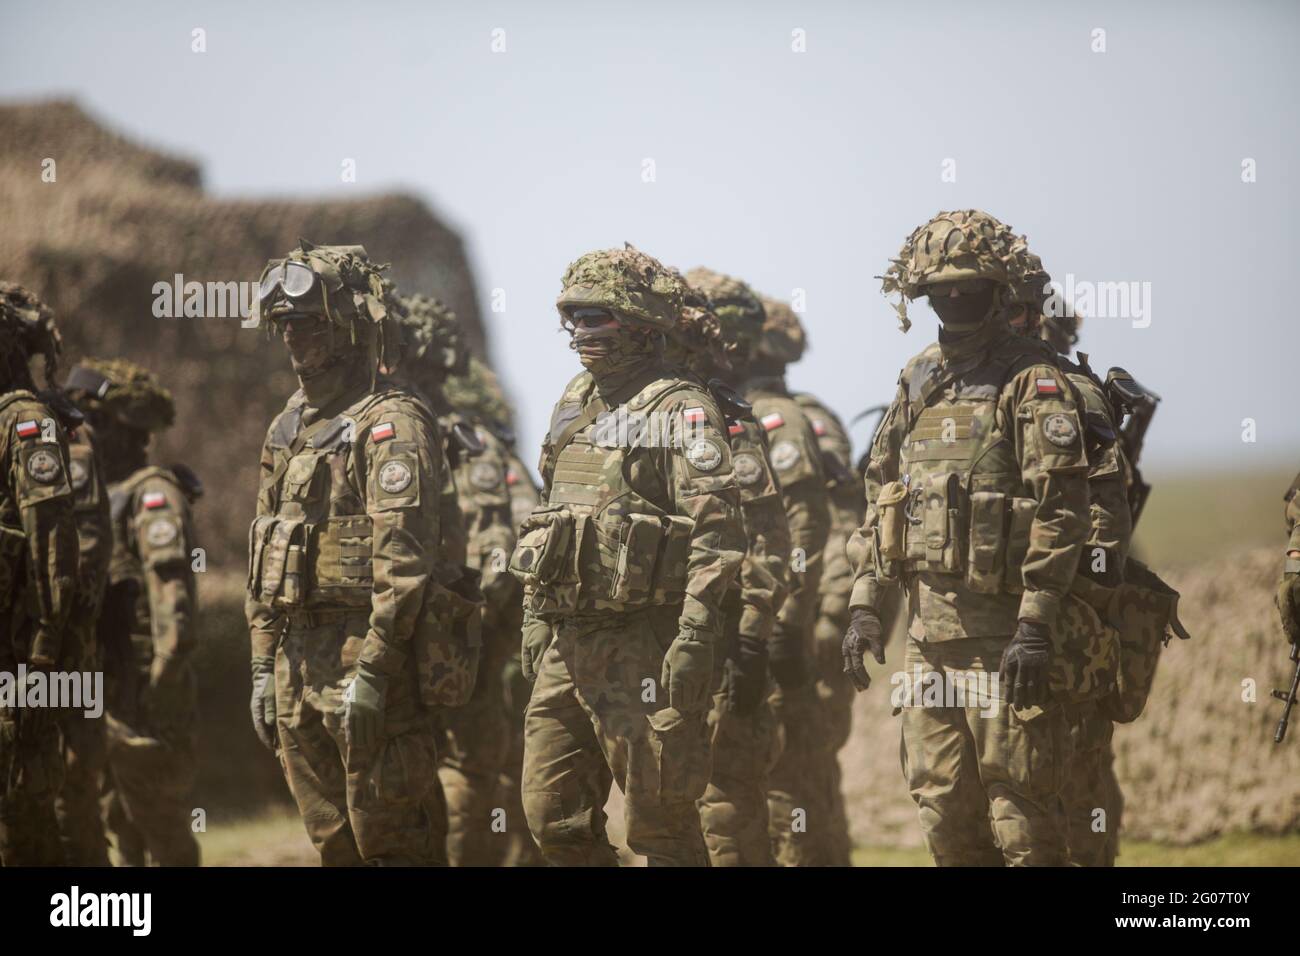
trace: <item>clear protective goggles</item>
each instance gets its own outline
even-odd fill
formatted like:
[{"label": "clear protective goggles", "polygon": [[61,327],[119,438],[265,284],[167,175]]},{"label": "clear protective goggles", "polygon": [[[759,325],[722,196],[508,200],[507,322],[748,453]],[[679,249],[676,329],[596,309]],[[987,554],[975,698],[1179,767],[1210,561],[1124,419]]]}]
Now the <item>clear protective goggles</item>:
[{"label": "clear protective goggles", "polygon": [[300,299],[309,294],[315,287],[318,280],[317,274],[306,264],[291,259],[267,266],[259,283],[258,296],[259,302],[264,303],[280,290],[290,300]]}]

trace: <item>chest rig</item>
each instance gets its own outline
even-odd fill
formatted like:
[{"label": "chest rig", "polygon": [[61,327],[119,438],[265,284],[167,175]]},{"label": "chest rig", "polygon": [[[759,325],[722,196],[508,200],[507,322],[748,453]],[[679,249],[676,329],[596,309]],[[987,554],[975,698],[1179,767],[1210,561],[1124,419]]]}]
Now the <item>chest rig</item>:
[{"label": "chest rig", "polygon": [[877,566],[888,581],[919,574],[964,575],[966,587],[978,593],[1022,592],[1020,573],[1038,503],[1023,481],[1015,445],[1020,421],[1002,421],[998,404],[1006,384],[1020,369],[1044,361],[1038,349],[1010,346],[990,356],[977,356],[944,369],[935,357],[927,356],[911,366],[905,385],[909,401],[906,411],[908,425],[899,449],[898,478],[883,485],[878,500]]},{"label": "chest rig", "polygon": [[[510,566],[513,574],[532,590],[528,599],[534,612],[543,619],[591,610],[620,610],[679,602],[684,599],[687,561],[694,522],[688,517],[672,513],[672,492],[650,458],[653,450],[630,441],[598,441],[597,417],[609,410],[600,398],[569,391],[554,413],[551,434],[555,440],[544,471],[551,483],[547,500],[523,522]],[[643,388],[625,404],[628,414],[644,415],[647,422],[654,422],[653,413],[678,390],[695,386],[677,379],[658,379]]]},{"label": "chest rig", "polygon": [[365,459],[355,446],[355,431],[362,416],[386,396],[378,392],[365,397],[335,417],[301,428],[302,406],[293,407],[282,416],[270,440],[275,468],[262,487],[272,511],[255,519],[250,528],[248,590],[262,601],[277,607],[315,609],[369,606],[373,582],[372,552],[373,523],[365,508]]}]

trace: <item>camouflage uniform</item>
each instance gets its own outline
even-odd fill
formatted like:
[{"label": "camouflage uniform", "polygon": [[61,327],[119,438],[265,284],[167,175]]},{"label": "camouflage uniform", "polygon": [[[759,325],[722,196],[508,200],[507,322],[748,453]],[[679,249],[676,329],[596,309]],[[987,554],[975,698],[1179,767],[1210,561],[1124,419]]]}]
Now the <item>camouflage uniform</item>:
[{"label": "camouflage uniform", "polygon": [[[634,249],[590,253],[569,266],[558,305],[566,323],[575,322],[574,343],[588,370],[571,380],[555,409],[541,455],[542,503],[522,528],[511,568],[524,583],[524,667],[537,673],[525,717],[523,800],[530,828],[548,862],[565,865],[615,865],[616,857],[606,838],[603,808],[612,781],[624,791],[627,845],[654,865],[707,865],[695,801],[704,793],[710,770],[707,716],[714,647],[723,629],[722,604],[746,545],[723,416],[704,383],[665,366],[658,350],[658,331],[669,329],[680,310],[681,291],[661,264]],[[622,410],[672,424],[685,442],[634,443],[602,433],[601,412]],[[589,309],[606,315],[601,328],[577,327],[573,316]]]},{"label": "camouflage uniform", "polygon": [[108,778],[103,799],[105,819],[124,865],[144,865],[147,855],[163,866],[199,865],[199,847],[192,833],[190,793],[197,774],[197,682],[190,663],[196,643],[196,582],[191,562],[195,541],[189,505],[199,489],[187,470],[147,466],[145,450],[149,434],[170,426],[174,413],[170,396],[150,373],[127,361],[86,359],[70,373],[66,387],[70,396],[86,411],[98,437],[110,511],[112,551],[96,640],[104,655],[108,694],[107,729]]},{"label": "camouflage uniform", "polygon": [[1300,642],[1300,493],[1300,475],[1298,475],[1284,496],[1284,519],[1288,534],[1283,577],[1280,584],[1277,599],[1283,629],[1292,643]]},{"label": "camouflage uniform", "polygon": [[1010,650],[1026,635],[1050,628],[1050,694],[1043,705],[1012,707],[1005,702],[1010,687],[993,690],[993,714],[967,696],[903,708],[903,764],[929,850],[939,865],[1061,865],[1068,861],[1065,812],[1060,794],[1069,768],[1071,722],[1063,702],[1105,693],[1113,684],[1115,648],[1106,645],[1094,612],[1069,594],[1089,530],[1087,467],[1077,394],[1045,345],[1014,336],[1007,323],[1008,291],[1026,272],[1007,227],[977,210],[942,214],[913,233],[886,275],[884,288],[912,299],[930,284],[991,280],[992,304],[964,335],[949,332],[904,367],[896,396],[876,434],[866,475],[867,518],[848,544],[856,575],[850,608],[878,609],[886,587],[905,587],[913,613],[903,675],[941,673],[950,687],[955,673],[1005,671]]},{"label": "camouflage uniform", "polygon": [[768,772],[780,753],[775,717],[768,702],[767,660],[777,614],[785,595],[790,548],[788,523],[771,463],[765,430],[753,418],[752,408],[722,381],[743,360],[751,339],[762,325],[760,312],[722,294],[716,302],[705,292],[685,284],[685,307],[671,338],[670,359],[707,379],[726,417],[734,470],[739,485],[742,515],[748,544],[737,578],[723,602],[724,630],[714,664],[714,693],[709,718],[713,772],[698,808],[712,866],[769,866],[775,863],[768,831]]},{"label": "camouflage uniform", "polygon": [[[0,468],[0,605],[0,674],[16,697],[20,666],[47,672],[63,665],[66,625],[77,598],[78,555],[72,490],[68,478],[70,456],[63,424],[35,394],[26,362],[42,330],[33,296],[11,283],[0,283]],[[48,708],[0,705],[0,866],[51,866],[64,862],[55,813],[55,801],[64,777],[57,726]],[[46,374],[50,375],[57,340],[47,337]]]},{"label": "camouflage uniform", "polygon": [[[375,375],[376,362],[394,366],[400,338],[391,320],[399,307],[360,247],[314,247],[306,243],[264,273],[262,308],[282,330],[303,386],[271,424],[262,453],[257,515],[250,531],[249,597],[246,606],[254,665],[253,724],[268,745],[273,743],[311,839],[325,865],[436,863],[444,856],[436,843],[436,738],[428,709],[448,668],[439,642],[451,634],[435,603],[441,502],[447,471],[440,431],[424,403],[408,390]],[[310,351],[296,352],[299,322],[309,342],[328,333],[329,360],[321,365]],[[309,291],[291,297],[287,283],[304,267],[315,274],[302,283]],[[472,669],[454,675],[462,701],[473,681]],[[274,679],[266,681],[273,655]]]}]

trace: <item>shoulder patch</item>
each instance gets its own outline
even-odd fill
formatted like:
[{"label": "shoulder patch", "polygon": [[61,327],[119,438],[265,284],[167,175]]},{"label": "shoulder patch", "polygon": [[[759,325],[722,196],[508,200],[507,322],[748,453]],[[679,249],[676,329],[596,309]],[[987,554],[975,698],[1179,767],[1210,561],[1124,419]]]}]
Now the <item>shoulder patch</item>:
[{"label": "shoulder patch", "polygon": [[690,464],[696,469],[703,472],[710,472],[717,468],[723,459],[723,454],[717,443],[709,438],[699,438],[692,443],[687,450],[686,457]]},{"label": "shoulder patch", "polygon": [[167,500],[165,495],[161,492],[146,492],[141,499],[141,503],[144,508],[150,510],[154,510],[167,507]]},{"label": "shoulder patch", "polygon": [[761,419],[761,423],[768,432],[784,425],[785,423],[783,416],[778,412],[774,412],[764,415]]},{"label": "shoulder patch", "polygon": [[825,420],[818,418],[811,419],[812,428],[815,435],[819,437],[825,436],[829,430]]},{"label": "shoulder patch", "polygon": [[738,435],[744,433],[744,426],[738,422],[734,422],[728,425],[728,434],[732,436]]},{"label": "shoulder patch", "polygon": [[802,453],[799,447],[795,442],[788,440],[783,440],[778,442],[772,447],[770,455],[773,467],[780,471],[787,471],[800,461]]},{"label": "shoulder patch", "polygon": [[703,424],[707,419],[705,409],[701,406],[690,406],[683,409],[682,415],[685,422],[692,425]]},{"label": "shoulder patch", "polygon": [[469,483],[479,490],[486,491],[492,490],[500,486],[502,479],[501,472],[496,463],[486,460],[474,462],[469,471]]},{"label": "shoulder patch", "polygon": [[179,530],[175,521],[165,517],[159,517],[150,521],[145,528],[144,536],[147,544],[156,548],[168,545],[175,541],[179,534]]},{"label": "shoulder patch", "polygon": [[388,494],[397,494],[407,489],[411,484],[413,477],[411,469],[407,463],[398,459],[392,459],[383,465],[378,474],[378,482],[381,489]]},{"label": "shoulder patch", "polygon": [[1059,384],[1055,378],[1047,377],[1037,377],[1035,381],[1037,395],[1042,396],[1048,395],[1053,396],[1057,396],[1061,394],[1061,389]]},{"label": "shoulder patch", "polygon": [[392,422],[384,422],[374,426],[370,432],[370,438],[372,443],[379,443],[391,439],[395,437],[395,428]]},{"label": "shoulder patch", "polygon": [[29,476],[38,483],[44,485],[53,485],[63,477],[63,467],[57,450],[38,447],[27,458],[25,467]]},{"label": "shoulder patch", "polygon": [[39,434],[40,428],[38,422],[34,420],[29,420],[18,422],[15,426],[16,435],[20,438],[28,438]]},{"label": "shoulder patch", "polygon": [[741,452],[733,455],[733,468],[740,484],[747,486],[757,483],[763,476],[763,468],[756,455],[750,452]]},{"label": "shoulder patch", "polygon": [[1066,448],[1071,447],[1078,438],[1078,430],[1072,417],[1061,413],[1054,413],[1044,418],[1042,427],[1045,437],[1053,444],[1059,447]]},{"label": "shoulder patch", "polygon": [[69,475],[72,486],[75,490],[79,491],[85,488],[90,477],[89,471],[84,463],[74,456],[70,461],[69,466]]}]

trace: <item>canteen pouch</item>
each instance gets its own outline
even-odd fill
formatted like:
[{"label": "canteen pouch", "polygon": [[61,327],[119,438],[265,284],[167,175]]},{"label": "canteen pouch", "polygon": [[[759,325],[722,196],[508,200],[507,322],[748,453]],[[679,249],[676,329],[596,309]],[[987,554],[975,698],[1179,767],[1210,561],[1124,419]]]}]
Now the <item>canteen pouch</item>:
[{"label": "canteen pouch", "polygon": [[1031,530],[1038,506],[1037,499],[1013,497],[1008,502],[1008,515],[1003,584],[1004,589],[1011,593],[1023,593],[1022,566],[1027,554]]},{"label": "canteen pouch", "polygon": [[907,524],[905,509],[908,493],[908,487],[901,481],[890,481],[882,487],[877,500],[878,531],[877,538],[880,559],[884,561],[893,561],[902,560],[905,556],[905,531]]},{"label": "canteen pouch", "polygon": [[1120,651],[1118,681],[1115,690],[1101,702],[1101,712],[1117,723],[1132,723],[1143,711],[1152,687],[1160,654],[1173,632],[1182,640],[1190,637],[1179,620],[1177,610],[1180,595],[1141,562],[1130,558],[1126,561],[1123,582],[1115,589],[1108,612],[1108,621],[1117,633]]},{"label": "canteen pouch", "polygon": [[1006,520],[1006,497],[1002,492],[973,492],[970,496],[970,519],[968,556],[965,580],[968,588],[975,593],[994,594],[1002,590],[1003,568],[1006,546],[1005,532]]},{"label": "canteen pouch", "polygon": [[413,638],[415,660],[421,702],[429,709],[461,707],[468,702],[476,682],[482,645],[481,626],[483,600],[479,585],[479,572],[461,567],[460,577],[446,585],[430,579],[424,607]]}]

